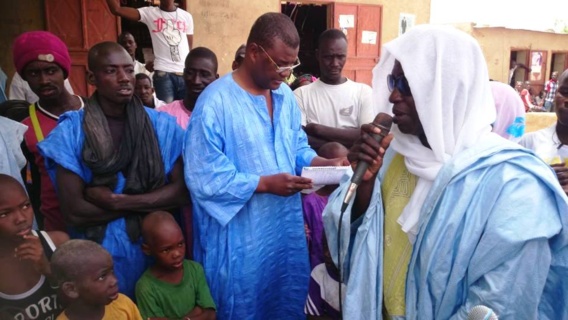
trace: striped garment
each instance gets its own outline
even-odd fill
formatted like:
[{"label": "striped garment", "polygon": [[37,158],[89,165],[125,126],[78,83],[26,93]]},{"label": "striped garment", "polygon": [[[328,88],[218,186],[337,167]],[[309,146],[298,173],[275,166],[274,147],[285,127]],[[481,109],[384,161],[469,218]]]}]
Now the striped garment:
[{"label": "striped garment", "polygon": [[558,86],[558,84],[556,80],[554,79],[552,79],[548,81],[545,86],[545,90],[547,93],[545,98],[545,102],[553,102]]}]

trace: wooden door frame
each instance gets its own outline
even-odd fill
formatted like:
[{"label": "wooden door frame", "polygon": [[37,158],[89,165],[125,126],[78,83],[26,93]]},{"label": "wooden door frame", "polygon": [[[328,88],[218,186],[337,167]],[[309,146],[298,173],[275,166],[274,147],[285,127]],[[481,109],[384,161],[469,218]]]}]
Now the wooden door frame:
[{"label": "wooden door frame", "polygon": [[[382,40],[382,36],[383,26],[382,28],[383,20],[383,16],[384,6],[380,4],[356,4],[359,6],[361,5],[375,7],[380,7],[380,14],[379,21],[381,22],[381,26],[378,29],[377,37],[378,47],[378,55],[375,59],[375,63],[378,63],[382,54],[383,43]],[[362,32],[358,32],[357,37],[357,41],[359,42],[361,41],[360,37],[362,37]]]},{"label": "wooden door frame", "polygon": [[[338,2],[327,0],[310,0],[290,1],[286,1],[278,0],[278,6],[281,13],[281,4],[288,2],[297,4],[316,5],[327,5],[332,9],[328,11],[327,24],[327,29],[331,28],[333,25],[333,19],[335,12],[335,4],[346,5],[354,5],[358,6],[362,5],[366,6],[381,7],[381,14],[380,21],[382,21],[383,12],[384,6],[380,4],[367,4],[363,3],[343,2]],[[378,40],[382,40],[382,28],[379,28],[378,36]],[[382,44],[379,47],[379,58],[381,54]],[[357,34],[357,39],[359,39],[359,34]],[[184,2],[187,0],[180,0]]]},{"label": "wooden door frame", "polygon": [[[73,2],[74,5],[78,5],[78,19],[81,19],[80,24],[81,32],[76,32],[76,36],[81,36],[81,43],[75,42],[72,46],[66,43],[71,60],[71,67],[70,74],[75,72],[72,70],[77,67],[84,69],[74,74],[81,74],[81,79],[71,78],[71,83],[74,93],[89,96],[94,92],[95,88],[88,83],[88,52],[92,45],[92,34],[88,32],[89,20],[88,11],[88,5],[93,4],[92,0],[78,0]],[[57,28],[56,20],[52,20],[48,17],[57,17],[60,13],[55,11],[51,4],[60,0],[51,0],[49,4],[47,0],[44,4],[45,27],[48,31],[53,32],[63,40],[67,35],[66,30]],[[107,41],[116,41],[116,37],[121,31],[121,21],[119,17],[112,16],[109,11],[109,18],[112,17],[113,23],[106,26],[116,26],[117,34]],[[84,84],[82,72],[84,71]],[[73,6],[73,11],[77,8]],[[105,9],[108,11],[108,7]],[[108,37],[111,38],[110,34]]]},{"label": "wooden door frame", "polygon": [[[509,65],[511,60],[510,58],[511,54],[510,53],[513,51],[528,51],[530,54],[530,51],[533,49],[525,47],[523,48],[516,47],[512,47],[509,49]],[[527,64],[528,62],[529,61],[524,61],[523,64]],[[519,62],[518,60],[517,63]]]},{"label": "wooden door frame", "polygon": [[[84,40],[81,47],[67,47],[70,52],[74,51],[87,50],[91,49],[87,46],[88,41],[84,41],[88,39],[88,32],[86,32],[86,28],[82,28],[82,35]],[[80,1],[81,22],[82,24],[88,21],[88,18],[85,6],[83,1]],[[117,35],[121,33],[122,29],[121,28],[120,18],[117,17],[116,20],[117,29],[119,33]],[[44,8],[45,16],[50,16],[51,12],[50,8],[51,7],[47,6]],[[46,18],[46,30],[52,30],[52,25],[50,25],[50,20]]]},{"label": "wooden door frame", "polygon": [[[509,61],[508,59],[509,65],[509,67],[507,67],[507,78],[509,77],[511,58],[511,52],[514,51],[527,51],[528,53],[528,57],[525,61],[521,62],[526,66],[528,67],[527,65],[530,60],[530,53],[531,49],[530,48],[522,47],[524,48],[516,47],[510,47],[508,57],[509,55]],[[525,76],[523,80],[523,82],[528,80],[530,77],[530,76],[529,72],[525,70]],[[517,63],[519,63],[518,59],[517,61],[516,59]]]},{"label": "wooden door frame", "polygon": [[551,71],[553,71],[552,68],[552,56],[555,54],[564,54],[566,55],[565,58],[564,66],[562,71],[559,71],[559,76],[563,71],[568,69],[568,48],[566,51],[558,50],[554,50],[550,51],[551,59],[550,57],[551,67]]},{"label": "wooden door frame", "polygon": [[333,24],[333,6],[334,2],[327,0],[317,0],[295,1],[285,1],[278,0],[279,12],[281,13],[282,8],[281,7],[283,3],[284,2],[289,2],[295,4],[316,5],[325,5],[329,6],[331,5],[332,10],[328,10],[326,20],[327,18],[326,25],[326,29],[329,29]]},{"label": "wooden door frame", "polygon": [[[384,5],[341,2],[337,2],[332,5],[331,16],[332,27],[340,27],[337,19],[343,14],[355,14],[356,16],[354,29],[355,33],[350,32],[353,29],[348,29],[352,37],[347,41],[355,43],[355,51],[348,55],[344,70],[349,70],[354,72],[353,78],[349,78],[354,81],[368,83],[370,86],[372,82],[372,71],[379,61],[382,53],[382,40]],[[364,49],[361,45],[364,30],[371,30],[376,31],[377,42],[373,50]],[[371,15],[366,14],[366,9],[373,13],[378,12],[377,20]]]},{"label": "wooden door frame", "polygon": [[[283,3],[288,3],[302,5],[318,5],[327,6],[327,14],[326,29],[334,28],[334,26],[339,24],[335,20],[336,13],[341,13],[336,9],[341,6],[355,8],[355,13],[357,17],[354,28],[356,32],[354,39],[349,41],[355,41],[355,51],[350,57],[348,48],[347,60],[343,71],[349,70],[354,72],[352,80],[356,81],[358,79],[357,72],[363,70],[367,70],[367,63],[370,62],[374,66],[379,62],[382,52],[382,40],[384,5],[378,4],[370,4],[346,2],[335,2],[328,0],[300,0],[298,1],[277,1],[281,12]],[[361,56],[360,57],[356,46],[362,41],[362,30],[359,30],[359,16],[363,11],[362,7],[367,7],[377,8],[379,11],[379,22],[377,26],[377,49],[376,54]],[[368,69],[372,73],[372,66]],[[369,79],[361,80],[367,82]]]},{"label": "wooden door frame", "polygon": [[[380,59],[382,52],[383,43],[382,42],[382,35],[383,27],[382,29],[383,16],[384,6],[380,4],[367,4],[363,3],[343,2],[331,2],[330,16],[328,19],[328,29],[333,25],[333,18],[335,15],[335,4],[344,5],[353,5],[358,7],[362,6],[371,7],[379,7],[381,12],[379,19],[381,22],[381,27],[378,28],[377,37],[377,42],[379,43],[378,48],[378,57],[375,58],[375,62],[378,63]],[[362,33],[358,31],[356,35],[356,41],[359,42]],[[319,0],[312,0],[317,1]]]}]

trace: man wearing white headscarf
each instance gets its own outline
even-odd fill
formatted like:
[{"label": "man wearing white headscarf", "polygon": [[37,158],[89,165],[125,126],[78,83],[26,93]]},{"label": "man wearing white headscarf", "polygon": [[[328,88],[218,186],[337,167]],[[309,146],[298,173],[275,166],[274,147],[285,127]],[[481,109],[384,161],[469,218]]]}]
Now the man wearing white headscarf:
[{"label": "man wearing white headscarf", "polygon": [[340,246],[337,246],[340,209],[349,181],[346,176],[339,189],[331,196],[324,213],[325,228],[331,254],[337,264],[337,252],[341,251],[342,278],[347,287],[343,305],[343,318],[351,319],[466,319],[473,306],[484,305],[493,310],[502,319],[559,319],[568,317],[566,298],[568,294],[568,224],[566,216],[568,202],[551,169],[531,153],[491,132],[496,116],[486,64],[479,45],[473,38],[452,27],[417,26],[385,46],[381,60],[374,70],[373,86],[380,109],[393,114],[393,140],[384,139],[380,145],[368,135],[379,130],[371,125],[363,125],[361,138],[348,155],[353,164],[362,160],[370,164],[362,183],[343,217]]}]

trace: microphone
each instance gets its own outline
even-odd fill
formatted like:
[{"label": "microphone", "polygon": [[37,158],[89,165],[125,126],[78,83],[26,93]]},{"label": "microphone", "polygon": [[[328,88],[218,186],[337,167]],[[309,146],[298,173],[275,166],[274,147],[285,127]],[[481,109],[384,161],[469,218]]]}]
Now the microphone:
[{"label": "microphone", "polygon": [[[363,161],[359,161],[357,165],[348,190],[344,198],[339,219],[339,224],[337,234],[337,261],[338,261],[337,265],[339,276],[338,286],[339,298],[339,311],[341,315],[343,310],[342,301],[342,289],[341,285],[343,282],[342,272],[341,247],[341,241],[342,219],[344,214],[351,199],[354,195],[358,186],[362,181],[364,174],[368,168],[369,164]],[[375,118],[372,124],[381,129],[381,134],[370,134],[376,141],[380,143],[384,137],[388,135],[393,121],[391,116],[385,113],[379,113]]]},{"label": "microphone", "polygon": [[492,309],[487,307],[483,305],[478,305],[474,307],[473,307],[468,314],[467,320],[498,320],[497,316]]},{"label": "microphone", "polygon": [[[358,187],[362,181],[364,175],[369,166],[369,163],[360,160],[357,164],[354,174],[352,177],[350,185],[343,201],[341,211],[344,212],[355,193]],[[381,129],[381,134],[370,134],[379,144],[382,140],[382,139],[388,135],[392,125],[392,117],[385,113],[379,113],[374,120],[372,124],[377,127]]]}]

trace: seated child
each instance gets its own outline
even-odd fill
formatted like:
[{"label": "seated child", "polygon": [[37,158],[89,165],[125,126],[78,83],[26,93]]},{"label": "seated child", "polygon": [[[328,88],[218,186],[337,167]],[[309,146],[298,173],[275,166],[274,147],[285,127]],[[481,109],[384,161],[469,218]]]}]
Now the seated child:
[{"label": "seated child", "polygon": [[29,199],[22,185],[11,176],[0,174],[0,319],[54,319],[61,311],[61,307],[56,295],[56,291],[50,284],[49,280],[51,273],[49,259],[57,247],[69,239],[64,232],[49,232],[32,230],[33,212]]},{"label": "seated child", "polygon": [[211,295],[202,266],[196,262],[184,259],[185,247],[185,242],[181,229],[169,212],[158,211],[148,214],[143,221],[142,226],[143,243],[142,248],[146,255],[151,255],[155,260],[155,264],[146,270],[136,285],[136,299],[144,319],[153,319],[157,318],[203,320],[216,318],[216,307]]},{"label": "seated child", "polygon": [[57,249],[52,258],[51,265],[53,276],[59,285],[60,293],[67,303],[64,311],[58,316],[56,320],[113,320],[117,319],[126,320],[142,320],[141,316],[135,304],[126,296],[119,293],[118,282],[114,274],[112,257],[105,249],[95,242],[87,240],[70,240]]}]

